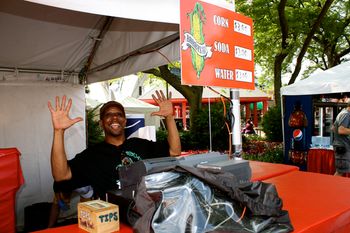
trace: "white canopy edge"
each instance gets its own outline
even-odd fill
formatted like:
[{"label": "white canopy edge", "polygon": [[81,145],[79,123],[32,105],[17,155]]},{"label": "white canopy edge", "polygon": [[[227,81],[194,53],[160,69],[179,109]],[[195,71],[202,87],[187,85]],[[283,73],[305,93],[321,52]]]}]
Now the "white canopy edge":
[{"label": "white canopy edge", "polygon": [[[148,1],[140,0],[90,0],[24,0],[30,2],[37,3],[54,7],[89,13],[101,15],[117,17],[130,19],[150,21],[168,23],[179,24],[180,20],[180,0],[146,0]],[[235,6],[232,2],[231,4],[223,0],[204,0],[202,1],[219,6],[227,9],[234,10]]]},{"label": "white canopy edge", "polygon": [[179,0],[149,0],[145,1],[135,0],[65,0],[25,0],[27,1],[55,7],[88,13],[124,18],[130,19],[150,21],[170,23],[179,23],[180,19],[179,10]]},{"label": "white canopy edge", "polygon": [[308,78],[297,82],[287,86],[281,88],[281,96],[286,95],[313,95],[324,94],[337,93],[350,92],[350,61],[336,66],[331,68],[324,71],[314,73]]}]

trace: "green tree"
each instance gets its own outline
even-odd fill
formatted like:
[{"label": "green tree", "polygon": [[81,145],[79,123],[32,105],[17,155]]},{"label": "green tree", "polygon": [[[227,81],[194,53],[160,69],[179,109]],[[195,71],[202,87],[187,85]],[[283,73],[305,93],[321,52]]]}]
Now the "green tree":
[{"label": "green tree", "polygon": [[[226,127],[227,120],[227,116],[224,116],[224,108],[222,103],[215,103],[211,105],[210,109],[211,127],[211,134],[210,136],[208,121],[209,123],[209,110],[208,106],[204,106],[199,112],[193,123],[196,125],[196,131],[179,131],[180,135],[182,150],[209,150],[210,141],[210,137],[212,141],[212,151],[225,151],[229,150],[231,141],[230,140],[227,125]],[[166,130],[158,130],[157,133],[157,141],[167,141],[167,134]],[[226,108],[229,109],[228,103],[225,104]]]},{"label": "green tree", "polygon": [[266,139],[270,141],[282,142],[283,140],[282,125],[282,120],[280,106],[276,106],[271,108],[264,114],[262,122],[262,127],[264,132],[266,136]]},{"label": "green tree", "polygon": [[274,93],[276,104],[280,105],[280,89],[282,85],[282,75],[288,75],[289,79],[289,84],[294,83],[301,70],[303,59],[306,58],[315,63],[310,66],[313,70],[316,67],[323,67],[328,68],[338,64],[345,55],[349,53],[348,49],[349,47],[349,1],[341,0],[311,0],[307,1],[281,0],[256,0],[252,1],[240,0],[236,0],[237,11],[253,18],[254,22],[255,56],[255,62],[263,68],[264,72],[263,76],[273,76],[274,88]]},{"label": "green tree", "polygon": [[322,22],[319,29],[313,38],[313,42],[310,46],[308,51],[307,58],[313,62],[312,70],[316,68],[319,68],[324,70],[330,68],[339,64],[343,61],[348,60],[343,57],[350,53],[350,26],[349,28],[350,20],[350,1],[335,1],[331,8]]},{"label": "green tree", "polygon": [[172,86],[184,96],[188,102],[190,109],[190,131],[196,131],[197,127],[194,121],[197,117],[202,106],[202,99],[203,87],[199,86],[195,86],[181,85],[180,72],[174,72],[173,70],[179,69],[179,64],[168,64],[170,65],[165,65],[155,68],[148,70],[142,72],[150,74],[163,79]]},{"label": "green tree", "polygon": [[91,109],[90,108],[86,110],[86,114],[87,134],[87,145],[88,147],[96,144],[103,141],[104,139],[104,134],[103,130],[99,125],[99,119],[98,121],[99,114],[98,109],[100,108],[101,104]]}]

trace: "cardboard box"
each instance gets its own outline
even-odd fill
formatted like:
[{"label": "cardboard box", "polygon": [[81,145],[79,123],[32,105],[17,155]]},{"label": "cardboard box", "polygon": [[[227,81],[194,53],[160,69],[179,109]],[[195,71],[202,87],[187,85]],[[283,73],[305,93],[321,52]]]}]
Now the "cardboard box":
[{"label": "cardboard box", "polygon": [[94,200],[92,201],[82,202],[78,204],[78,223],[80,228],[85,230],[89,232],[97,233],[104,232],[110,232],[119,231],[119,208],[117,205],[100,200]]}]

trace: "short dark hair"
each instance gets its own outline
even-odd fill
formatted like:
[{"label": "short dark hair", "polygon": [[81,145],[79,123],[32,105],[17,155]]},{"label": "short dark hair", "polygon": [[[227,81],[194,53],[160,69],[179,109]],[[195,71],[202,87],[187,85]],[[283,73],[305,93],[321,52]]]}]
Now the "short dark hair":
[{"label": "short dark hair", "polygon": [[125,111],[123,105],[116,101],[110,101],[106,103],[100,108],[100,119],[102,120],[104,116],[106,111],[111,107],[115,107],[121,110],[123,114],[124,118],[125,116]]}]

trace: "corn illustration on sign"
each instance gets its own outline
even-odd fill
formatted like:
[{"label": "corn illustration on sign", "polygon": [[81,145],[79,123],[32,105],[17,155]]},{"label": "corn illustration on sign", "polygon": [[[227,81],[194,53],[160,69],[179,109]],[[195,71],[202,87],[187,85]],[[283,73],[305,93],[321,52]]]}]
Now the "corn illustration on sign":
[{"label": "corn illustration on sign", "polygon": [[180,30],[181,52],[181,84],[203,86],[213,86],[235,88],[254,89],[254,65],[253,42],[253,34],[252,19],[239,14],[230,9],[224,8],[205,2],[190,0],[180,0]]}]

